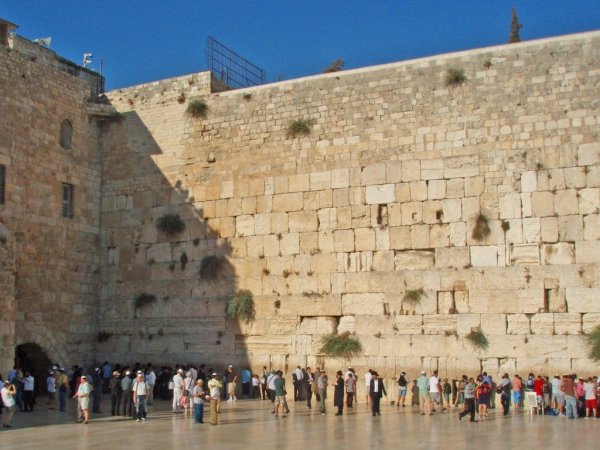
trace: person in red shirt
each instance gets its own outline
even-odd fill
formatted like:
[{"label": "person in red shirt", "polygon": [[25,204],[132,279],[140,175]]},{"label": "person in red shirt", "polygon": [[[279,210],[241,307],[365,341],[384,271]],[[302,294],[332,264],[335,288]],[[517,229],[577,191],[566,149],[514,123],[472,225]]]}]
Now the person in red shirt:
[{"label": "person in red shirt", "polygon": [[544,386],[545,382],[544,378],[539,374],[534,381],[534,391],[536,394],[537,403],[538,407],[537,410],[539,414],[543,414],[544,409],[543,394]]}]

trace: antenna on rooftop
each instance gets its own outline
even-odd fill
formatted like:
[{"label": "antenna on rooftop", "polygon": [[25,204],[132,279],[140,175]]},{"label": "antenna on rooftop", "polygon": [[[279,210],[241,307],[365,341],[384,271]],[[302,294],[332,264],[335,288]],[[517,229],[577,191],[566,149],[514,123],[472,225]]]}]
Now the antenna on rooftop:
[{"label": "antenna on rooftop", "polygon": [[83,59],[82,66],[85,67],[92,63],[92,59],[93,55],[92,53],[84,53],[83,55]]},{"label": "antenna on rooftop", "polygon": [[32,41],[34,43],[39,45],[43,47],[49,48],[51,43],[51,37],[46,37],[44,38],[39,38]]}]

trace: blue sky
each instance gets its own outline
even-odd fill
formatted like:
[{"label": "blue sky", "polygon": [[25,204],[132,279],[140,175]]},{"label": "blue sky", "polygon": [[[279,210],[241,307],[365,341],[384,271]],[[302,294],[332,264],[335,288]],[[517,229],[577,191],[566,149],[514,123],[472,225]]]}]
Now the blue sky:
[{"label": "blue sky", "polygon": [[200,71],[207,67],[205,52],[207,35],[211,35],[266,70],[268,80],[287,79],[319,73],[335,58],[344,58],[347,69],[505,43],[508,38],[511,6],[516,6],[522,27],[522,40],[600,29],[600,2],[596,0],[465,0],[461,1],[417,0],[302,0],[209,0],[119,0],[92,1],[88,0],[1,0],[0,17],[20,25],[17,33],[29,39],[52,36],[52,50],[80,64],[83,52],[93,52],[94,58],[93,69],[97,70],[102,57],[108,90]]}]

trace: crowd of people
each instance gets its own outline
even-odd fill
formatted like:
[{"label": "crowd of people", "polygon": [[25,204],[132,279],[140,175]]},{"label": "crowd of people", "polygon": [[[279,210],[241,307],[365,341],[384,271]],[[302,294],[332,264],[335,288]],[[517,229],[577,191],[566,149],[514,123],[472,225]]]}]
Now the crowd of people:
[{"label": "crowd of people", "polygon": [[[385,382],[375,370],[367,370],[361,381],[352,366],[345,371],[338,370],[331,381],[325,369],[297,366],[291,373],[293,402],[305,402],[307,409],[312,409],[314,397],[321,415],[327,414],[328,389],[333,387],[333,405],[336,409],[335,415],[342,415],[345,408],[352,409],[359,400],[359,392],[364,388],[364,399],[374,417],[381,415],[381,400],[385,397],[398,409],[417,405],[421,415],[432,415],[456,409],[459,420],[469,415],[471,422],[487,418],[489,409],[494,409],[499,397],[503,415],[509,415],[511,406],[517,410],[529,409],[533,413],[572,418],[599,418],[600,383],[598,377],[585,378],[570,374],[551,378],[530,373],[526,380],[515,374],[512,378],[506,373],[497,382],[485,372],[475,377],[463,376],[459,379],[440,378],[437,370],[429,375],[424,371],[411,381],[404,370],[393,382],[396,392],[388,396]],[[127,366],[115,365],[106,362],[90,371],[74,365],[69,371],[56,364],[50,369],[44,386],[47,393],[46,408],[66,411],[68,395],[77,400],[77,423],[89,424],[90,413],[100,413],[101,395],[110,396],[110,415],[135,419],[140,423],[148,418],[148,405],[152,405],[157,397],[170,402],[173,414],[189,414],[199,424],[204,423],[204,404],[208,403],[210,410],[210,423],[216,425],[222,402],[237,402],[240,391],[244,399],[270,400],[273,405],[271,412],[276,418],[286,417],[290,410],[287,400],[286,378],[281,370],[268,370],[266,366],[257,375],[248,366],[239,372],[231,365],[220,373],[203,365],[197,367],[191,364],[156,368],[151,364]],[[36,382],[30,371],[15,367],[2,382],[0,410],[3,415],[3,426],[10,429],[14,411],[32,412],[36,403]]]}]

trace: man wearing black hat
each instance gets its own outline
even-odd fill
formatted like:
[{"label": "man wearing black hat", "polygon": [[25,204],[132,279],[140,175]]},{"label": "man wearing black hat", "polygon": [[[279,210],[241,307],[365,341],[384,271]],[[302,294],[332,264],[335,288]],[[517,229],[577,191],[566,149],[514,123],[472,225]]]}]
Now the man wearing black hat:
[{"label": "man wearing black hat", "polygon": [[380,416],[380,401],[383,395],[387,395],[383,382],[378,376],[378,372],[372,372],[372,378],[370,384],[370,396],[372,404],[372,416]]}]

